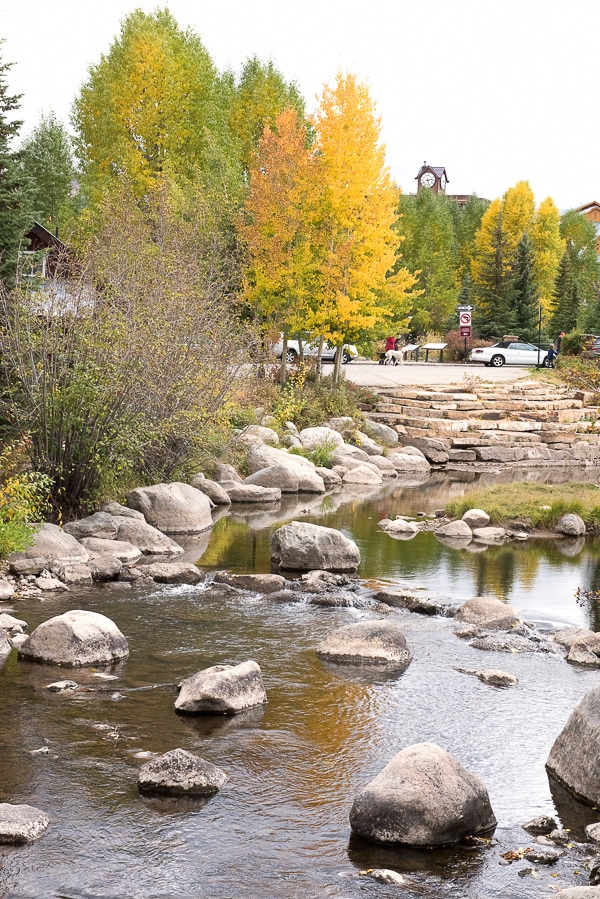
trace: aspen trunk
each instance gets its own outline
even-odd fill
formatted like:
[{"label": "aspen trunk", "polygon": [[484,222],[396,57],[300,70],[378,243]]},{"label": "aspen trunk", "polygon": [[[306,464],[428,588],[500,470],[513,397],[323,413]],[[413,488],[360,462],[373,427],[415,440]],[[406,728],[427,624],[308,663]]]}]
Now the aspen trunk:
[{"label": "aspen trunk", "polygon": [[339,386],[341,368],[343,353],[343,343],[337,347],[335,357],[334,363],[333,382],[333,387],[336,388]]},{"label": "aspen trunk", "polygon": [[316,375],[315,380],[317,384],[321,381],[322,365],[322,354],[324,342],[323,335],[319,339],[319,343],[316,364]]},{"label": "aspen trunk", "polygon": [[284,333],[282,343],[282,352],[280,370],[279,383],[282,388],[285,386],[287,377],[287,335],[288,334]]}]

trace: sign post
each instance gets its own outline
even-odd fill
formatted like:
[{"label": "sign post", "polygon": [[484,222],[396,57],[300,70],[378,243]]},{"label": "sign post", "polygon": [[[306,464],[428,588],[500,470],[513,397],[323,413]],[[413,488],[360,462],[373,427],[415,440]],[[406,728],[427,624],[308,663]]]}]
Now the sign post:
[{"label": "sign post", "polygon": [[472,334],[472,328],[471,309],[464,308],[459,310],[459,335],[464,338],[464,361],[467,362],[467,338],[471,338]]}]

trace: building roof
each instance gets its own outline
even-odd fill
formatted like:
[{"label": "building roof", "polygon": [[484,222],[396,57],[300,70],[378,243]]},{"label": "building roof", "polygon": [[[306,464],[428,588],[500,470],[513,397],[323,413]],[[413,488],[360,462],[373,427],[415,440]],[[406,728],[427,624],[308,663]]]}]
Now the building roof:
[{"label": "building roof", "polygon": [[29,230],[26,235],[30,242],[32,249],[36,250],[48,248],[54,248],[60,251],[66,251],[66,246],[58,237],[54,235],[46,228],[36,221]]},{"label": "building roof", "polygon": [[600,203],[594,200],[580,207],[578,207],[576,211],[583,213],[587,211],[595,208],[600,209]]},{"label": "building roof", "polygon": [[448,184],[449,180],[444,166],[431,166],[425,161],[419,170],[418,174],[415,177],[415,179],[419,179],[422,174],[427,171],[432,171],[436,176],[439,180],[443,174],[445,177]]}]

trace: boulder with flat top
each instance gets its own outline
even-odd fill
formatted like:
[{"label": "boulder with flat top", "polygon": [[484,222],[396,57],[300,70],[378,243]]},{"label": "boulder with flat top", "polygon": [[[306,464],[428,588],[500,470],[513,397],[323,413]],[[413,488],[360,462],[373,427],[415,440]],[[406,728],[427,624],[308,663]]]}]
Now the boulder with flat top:
[{"label": "boulder with flat top", "polygon": [[307,570],[315,569],[339,571],[355,570],[361,562],[359,547],[353,541],[337,530],[301,521],[295,521],[281,527],[272,535],[271,552],[272,560],[282,568],[286,569]]},{"label": "boulder with flat top", "polygon": [[212,527],[211,502],[204,493],[185,483],[175,482],[134,489],[127,496],[127,502],[130,507],[142,513],[149,524],[166,534],[183,535],[200,533]]}]

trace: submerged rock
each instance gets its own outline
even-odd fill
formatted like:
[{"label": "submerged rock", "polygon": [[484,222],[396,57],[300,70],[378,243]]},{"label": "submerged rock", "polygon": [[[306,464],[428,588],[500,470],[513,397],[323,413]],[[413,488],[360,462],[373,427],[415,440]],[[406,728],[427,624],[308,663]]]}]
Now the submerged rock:
[{"label": "submerged rock", "polygon": [[477,677],[483,683],[497,687],[501,687],[514,686],[518,685],[518,679],[513,675],[507,672],[502,671],[498,669],[482,669],[474,670],[459,668],[455,668],[458,672]]},{"label": "submerged rock", "polygon": [[340,663],[358,665],[382,665],[404,670],[413,660],[404,635],[398,624],[388,620],[376,620],[355,623],[342,627],[328,635],[318,646],[316,652],[320,658]]},{"label": "submerged rock", "polygon": [[150,577],[158,583],[169,584],[178,584],[195,585],[203,580],[203,574],[195,564],[188,562],[164,562],[145,565],[139,565],[138,570],[146,577]]},{"label": "submerged rock", "polygon": [[175,711],[189,713],[209,713],[234,714],[259,705],[267,701],[260,668],[255,661],[250,660],[234,666],[230,665],[216,665],[203,670],[184,680],[179,694],[175,702]]},{"label": "submerged rock", "polygon": [[137,784],[140,791],[174,795],[204,796],[216,793],[227,780],[227,775],[223,770],[211,763],[178,747],[145,764],[139,772]]},{"label": "submerged rock", "polygon": [[557,823],[553,817],[543,815],[545,816],[539,816],[522,825],[522,828],[532,835],[546,835],[556,829]]},{"label": "submerged rock", "polygon": [[381,883],[401,886],[407,884],[407,880],[399,873],[389,869],[368,869],[359,873],[363,876],[367,876],[376,881]]},{"label": "submerged rock", "polygon": [[19,804],[0,803],[0,844],[19,844],[32,842],[40,838],[49,827],[49,818],[44,812],[32,806],[24,804]]},{"label": "submerged rock", "polygon": [[80,667],[111,663],[126,658],[129,653],[127,641],[114,622],[105,616],[94,612],[82,610],[72,610],[48,620],[39,625],[19,649],[19,657],[30,661],[74,667]]},{"label": "submerged rock", "polygon": [[467,836],[485,833],[495,828],[497,822],[491,807],[487,790],[482,782],[465,768],[451,755],[432,743],[420,743],[400,751],[381,772],[354,800],[350,814],[350,823],[353,832],[374,842],[432,848],[458,843]]}]

